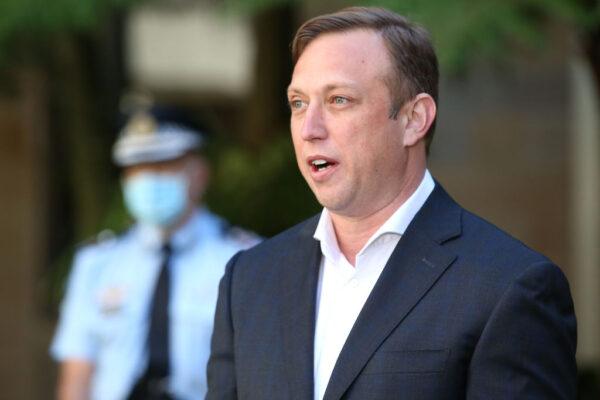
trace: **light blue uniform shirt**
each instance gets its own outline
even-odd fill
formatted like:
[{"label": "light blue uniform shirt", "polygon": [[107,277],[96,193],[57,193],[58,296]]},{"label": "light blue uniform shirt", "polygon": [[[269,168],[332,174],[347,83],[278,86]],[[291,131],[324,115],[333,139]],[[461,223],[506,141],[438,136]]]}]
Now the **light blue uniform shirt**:
[{"label": "light blue uniform shirt", "polygon": [[[99,400],[120,400],[126,397],[146,368],[148,360],[146,345],[149,326],[149,308],[162,261],[161,248],[162,243],[159,232],[147,226],[136,225],[123,236],[83,248],[76,254],[51,351],[54,358],[60,361],[68,359],[89,360],[95,367],[91,386],[91,398]],[[173,252],[170,261],[171,274],[170,327],[170,364],[171,375],[169,386],[172,393],[177,399],[203,399],[207,390],[205,369],[209,356],[214,312],[218,293],[218,285],[227,262],[236,252],[258,242],[255,236],[229,234],[222,220],[203,209],[195,213],[187,223],[172,235],[171,241]]]}]

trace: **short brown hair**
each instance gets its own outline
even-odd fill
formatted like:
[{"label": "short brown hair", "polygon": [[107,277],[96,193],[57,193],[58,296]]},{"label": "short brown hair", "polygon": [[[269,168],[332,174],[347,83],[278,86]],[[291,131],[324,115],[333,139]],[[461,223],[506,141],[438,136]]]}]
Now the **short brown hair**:
[{"label": "short brown hair", "polygon": [[[304,23],[298,30],[292,42],[292,57],[294,66],[305,49],[317,36],[325,33],[342,32],[357,29],[370,29],[380,34],[388,50],[395,71],[389,80],[388,85],[393,100],[390,110],[390,118],[395,118],[404,103],[420,93],[429,93],[437,103],[438,97],[438,83],[439,75],[437,58],[428,32],[422,27],[413,23],[406,18],[383,8],[365,7],[350,7],[331,14],[327,14],[315,17]],[[429,130],[426,137],[426,148],[428,153],[435,127],[435,120]]]}]

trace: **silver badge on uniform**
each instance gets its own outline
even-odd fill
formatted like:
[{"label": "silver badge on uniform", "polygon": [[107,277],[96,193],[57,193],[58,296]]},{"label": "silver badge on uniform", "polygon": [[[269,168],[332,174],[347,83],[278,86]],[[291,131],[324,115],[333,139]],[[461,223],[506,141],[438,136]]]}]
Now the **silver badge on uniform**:
[{"label": "silver badge on uniform", "polygon": [[99,301],[100,309],[101,313],[107,315],[114,314],[120,311],[124,304],[126,291],[124,287],[114,286],[105,288],[99,293]]}]

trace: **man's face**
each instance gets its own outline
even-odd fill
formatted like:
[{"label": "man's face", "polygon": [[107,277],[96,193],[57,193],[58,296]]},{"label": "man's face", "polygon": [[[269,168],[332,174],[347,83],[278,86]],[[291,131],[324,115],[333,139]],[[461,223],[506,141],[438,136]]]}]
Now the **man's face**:
[{"label": "man's face", "polygon": [[347,32],[322,34],[312,41],[306,48],[296,64],[288,91],[288,98],[291,109],[291,132],[297,160],[301,172],[320,203],[336,214],[351,217],[366,217],[388,205],[399,196],[403,185],[407,159],[406,150],[402,143],[406,120],[401,111],[397,119],[390,119],[391,96],[385,82],[390,75],[392,67],[386,47],[378,34],[369,30],[355,30]]},{"label": "man's face", "polygon": [[185,171],[187,161],[187,157],[181,157],[174,160],[142,163],[133,165],[125,168],[124,171],[124,177],[127,178],[132,177],[138,174],[147,172],[159,174],[179,174]]},{"label": "man's face", "polygon": [[126,180],[144,173],[183,176],[187,182],[187,188],[188,194],[187,199],[188,207],[197,204],[200,200],[207,183],[207,168],[205,162],[201,157],[192,154],[188,154],[173,160],[144,163],[134,165],[127,167],[123,170],[123,178]]}]

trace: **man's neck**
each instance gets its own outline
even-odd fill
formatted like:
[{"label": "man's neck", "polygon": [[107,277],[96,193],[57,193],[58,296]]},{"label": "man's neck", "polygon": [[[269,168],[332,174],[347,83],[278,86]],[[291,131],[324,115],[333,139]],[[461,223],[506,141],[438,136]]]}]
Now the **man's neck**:
[{"label": "man's neck", "polygon": [[192,204],[189,204],[184,213],[177,221],[176,223],[172,225],[161,230],[161,236],[165,242],[170,240],[173,234],[187,223],[191,218],[194,213],[196,206]]},{"label": "man's neck", "polygon": [[398,194],[392,200],[381,207],[363,216],[347,216],[330,211],[330,215],[340,251],[342,252],[350,264],[355,265],[357,253],[362,249],[369,239],[410,197],[416,190],[423,179],[425,172],[425,168],[419,173],[408,177]]}]

